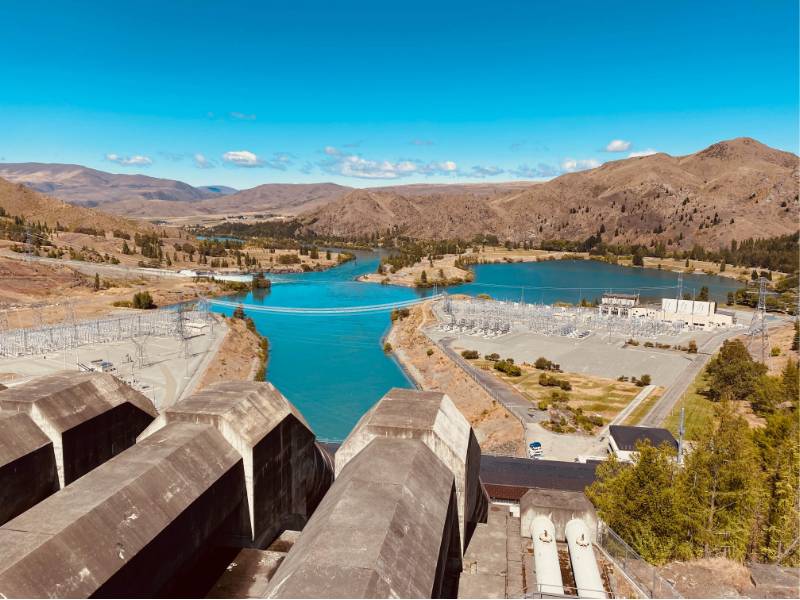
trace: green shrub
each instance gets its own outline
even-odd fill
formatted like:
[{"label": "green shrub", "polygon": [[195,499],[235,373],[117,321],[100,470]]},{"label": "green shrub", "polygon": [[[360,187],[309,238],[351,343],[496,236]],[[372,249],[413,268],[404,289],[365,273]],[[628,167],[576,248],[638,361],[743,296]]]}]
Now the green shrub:
[{"label": "green shrub", "polygon": [[133,308],[140,309],[152,309],[157,308],[152,298],[151,294],[147,291],[139,292],[134,294],[131,304]]},{"label": "green shrub", "polygon": [[461,353],[462,357],[466,359],[470,359],[470,360],[479,358],[479,352],[476,350],[463,350]]}]

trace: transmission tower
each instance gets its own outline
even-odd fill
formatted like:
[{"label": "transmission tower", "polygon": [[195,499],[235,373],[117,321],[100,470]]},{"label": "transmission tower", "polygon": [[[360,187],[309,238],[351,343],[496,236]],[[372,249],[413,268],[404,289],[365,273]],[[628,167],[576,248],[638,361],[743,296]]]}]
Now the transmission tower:
[{"label": "transmission tower", "polygon": [[768,337],[768,331],[766,321],[766,297],[769,293],[767,291],[767,279],[761,276],[758,280],[759,285],[757,306],[750,323],[748,334],[748,349],[752,349],[752,346],[757,337],[760,337],[761,347],[761,362],[766,365],[766,351],[769,342]]},{"label": "transmission tower", "polygon": [[32,256],[34,247],[33,242],[32,234],[30,229],[30,225],[26,225],[26,241],[25,260],[29,262],[32,261]]}]

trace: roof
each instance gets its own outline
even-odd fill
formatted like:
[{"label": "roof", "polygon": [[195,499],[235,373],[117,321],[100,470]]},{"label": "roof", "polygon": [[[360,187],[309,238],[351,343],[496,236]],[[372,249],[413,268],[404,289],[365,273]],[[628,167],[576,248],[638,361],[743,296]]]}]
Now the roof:
[{"label": "roof", "polygon": [[678,444],[674,437],[667,429],[644,427],[613,425],[609,428],[609,435],[614,438],[614,442],[621,451],[635,451],[637,442],[647,440],[649,440],[653,446],[659,446],[664,443],[668,443],[677,450]]},{"label": "roof", "polygon": [[[273,577],[268,597],[303,598],[347,598],[430,597],[434,594],[443,539],[448,531],[448,519],[455,519],[454,475],[423,442],[410,439],[376,438],[348,462],[305,527],[299,539]],[[453,523],[456,548],[458,544],[457,525]]]},{"label": "roof", "polygon": [[542,460],[486,455],[481,457],[481,479],[490,496],[501,499],[518,500],[530,489],[547,489],[583,492],[585,488],[595,481],[595,471],[598,463],[593,461],[583,463]]},{"label": "roof", "polygon": [[609,292],[602,295],[603,298],[611,298],[626,299],[635,300],[638,298],[638,294],[633,294],[619,293]]},{"label": "roof", "polygon": [[461,529],[462,541],[466,542],[470,523],[484,522],[489,503],[480,481],[480,447],[469,422],[453,403],[448,396],[442,393],[393,388],[378,401],[358,422],[336,453],[335,458],[336,474],[340,473],[345,465],[375,438],[385,437],[407,439],[417,439],[425,443],[444,464],[451,469],[456,479],[459,515],[462,523]]},{"label": "roof", "polygon": [[[170,425],[100,466],[0,527],[0,594],[9,597],[90,597],[163,532],[224,474],[241,461],[240,456],[213,427],[181,423]],[[221,506],[216,506],[221,521],[227,514]]]},{"label": "roof", "polygon": [[271,383],[265,382],[237,381],[228,381],[214,384],[200,392],[195,393],[166,410],[166,422],[185,421],[212,424],[223,430],[219,425],[223,422],[249,445],[253,446],[274,429],[287,415],[292,415],[311,432],[309,427],[302,415]]},{"label": "roof", "polygon": [[27,414],[18,413],[7,411],[0,411],[0,468],[26,455],[52,443],[50,439],[45,435]]},{"label": "roof", "polygon": [[50,428],[59,433],[67,431],[122,404],[129,403],[153,418],[157,417],[157,411],[150,400],[109,373],[65,371],[48,376],[36,378],[29,382],[0,392],[0,409],[31,414],[34,406]]}]

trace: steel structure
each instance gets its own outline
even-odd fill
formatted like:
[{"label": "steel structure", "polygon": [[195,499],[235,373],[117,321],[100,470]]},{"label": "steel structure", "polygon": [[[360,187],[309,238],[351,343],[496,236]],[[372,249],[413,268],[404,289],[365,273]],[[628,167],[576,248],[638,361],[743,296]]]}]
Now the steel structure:
[{"label": "steel structure", "polygon": [[160,309],[92,320],[76,321],[70,304],[67,319],[61,323],[0,331],[0,356],[15,357],[60,351],[85,345],[135,339],[141,339],[152,336],[185,338],[185,322],[190,321],[202,321],[207,323],[210,317],[206,309],[186,310]]},{"label": "steel structure", "polygon": [[489,337],[495,337],[514,332],[532,332],[549,336],[584,338],[593,333],[622,335],[631,337],[652,338],[680,333],[681,329],[679,325],[663,322],[653,317],[619,316],[599,313],[596,308],[582,307],[565,307],[552,305],[475,299],[453,299],[446,296],[437,308],[441,323],[439,329]]}]

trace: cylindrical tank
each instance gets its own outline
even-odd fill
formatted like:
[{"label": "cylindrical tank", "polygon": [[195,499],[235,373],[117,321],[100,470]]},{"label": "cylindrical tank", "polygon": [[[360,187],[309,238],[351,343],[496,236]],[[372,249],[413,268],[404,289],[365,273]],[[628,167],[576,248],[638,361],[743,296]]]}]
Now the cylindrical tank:
[{"label": "cylindrical tank", "polygon": [[593,549],[589,530],[582,519],[571,519],[565,527],[565,535],[568,546],[572,568],[578,595],[581,598],[607,598],[602,580]]},{"label": "cylindrical tank", "polygon": [[538,586],[538,591],[543,594],[551,594],[564,595],[564,591],[555,538],[555,529],[551,520],[545,516],[538,516],[533,519],[531,527],[531,535],[533,542],[535,575]]}]

